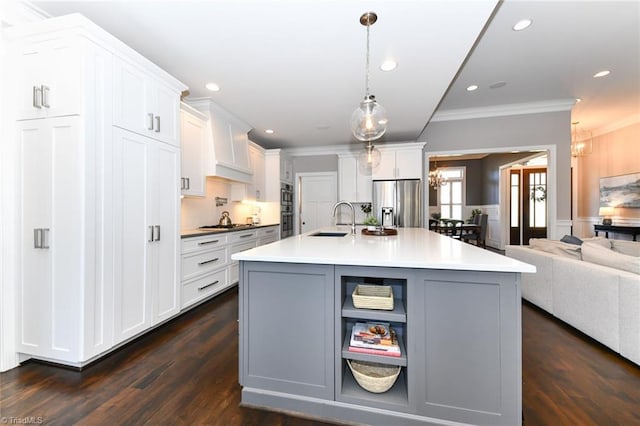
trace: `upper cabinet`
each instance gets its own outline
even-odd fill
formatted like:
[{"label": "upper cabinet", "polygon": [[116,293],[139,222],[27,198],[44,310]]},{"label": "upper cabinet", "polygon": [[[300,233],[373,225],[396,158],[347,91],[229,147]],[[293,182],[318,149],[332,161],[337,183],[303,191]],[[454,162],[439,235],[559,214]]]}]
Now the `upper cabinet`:
[{"label": "upper cabinet", "polygon": [[293,161],[289,155],[284,152],[281,152],[280,157],[280,168],[281,166],[280,177],[281,181],[286,183],[293,184]]},{"label": "upper cabinet", "polygon": [[265,174],[265,151],[262,147],[252,142],[248,142],[250,166],[253,173],[251,182],[246,184],[242,183],[235,183],[231,185],[231,192],[230,196],[232,201],[266,201]]},{"label": "upper cabinet", "polygon": [[371,171],[359,167],[359,160],[357,155],[351,154],[339,154],[339,199],[348,201],[364,203],[372,201],[372,178]]},{"label": "upper cabinet", "polygon": [[180,120],[181,157],[181,189],[182,195],[189,196],[204,196],[206,178],[204,170],[204,152],[206,141],[206,134],[207,118],[203,114],[186,104],[181,103]]},{"label": "upper cabinet", "polygon": [[379,166],[374,168],[372,172],[372,180],[402,179],[422,179],[423,151],[424,143],[411,143],[409,144],[397,144],[381,147],[379,147],[381,155],[381,160]]},{"label": "upper cabinet", "polygon": [[81,113],[83,89],[83,83],[90,87],[92,83],[81,77],[86,75],[85,70],[92,66],[90,55],[91,50],[89,45],[76,37],[68,36],[57,38],[50,38],[16,45],[16,56],[21,68],[16,72],[17,112],[18,119],[24,119],[76,115]]},{"label": "upper cabinet", "polygon": [[176,146],[180,145],[178,129],[179,100],[175,96],[175,92],[161,81],[145,70],[120,58],[115,58],[114,63],[114,125]]},{"label": "upper cabinet", "polygon": [[207,176],[216,176],[239,182],[252,183],[252,172],[249,161],[248,136],[251,127],[230,113],[208,99],[189,102],[189,105],[206,115],[208,119],[207,134],[208,139],[205,149],[206,153],[205,172]]}]

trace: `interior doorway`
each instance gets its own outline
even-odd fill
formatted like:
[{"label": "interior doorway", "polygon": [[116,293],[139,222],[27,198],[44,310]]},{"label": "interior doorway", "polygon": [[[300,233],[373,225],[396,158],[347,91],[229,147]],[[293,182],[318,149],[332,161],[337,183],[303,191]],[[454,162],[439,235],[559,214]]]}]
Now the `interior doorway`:
[{"label": "interior doorway", "polygon": [[303,233],[323,227],[330,226],[333,224],[332,208],[337,201],[337,172],[311,172],[309,173],[296,173],[296,182],[297,204],[295,219],[296,223],[295,230],[299,233]]}]

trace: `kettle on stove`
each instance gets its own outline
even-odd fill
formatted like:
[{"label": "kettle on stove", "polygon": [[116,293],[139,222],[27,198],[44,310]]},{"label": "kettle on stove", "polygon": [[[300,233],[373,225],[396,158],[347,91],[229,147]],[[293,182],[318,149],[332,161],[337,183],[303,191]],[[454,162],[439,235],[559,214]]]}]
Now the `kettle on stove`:
[{"label": "kettle on stove", "polygon": [[232,221],[229,215],[229,213],[228,211],[224,211],[223,210],[221,219],[219,221],[219,225],[222,226],[230,226],[232,225]]}]

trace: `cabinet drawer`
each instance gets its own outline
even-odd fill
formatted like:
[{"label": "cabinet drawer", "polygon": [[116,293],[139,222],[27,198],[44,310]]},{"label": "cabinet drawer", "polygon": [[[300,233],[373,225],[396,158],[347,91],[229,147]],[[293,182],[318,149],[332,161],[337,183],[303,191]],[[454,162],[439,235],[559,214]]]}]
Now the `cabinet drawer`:
[{"label": "cabinet drawer", "polygon": [[278,226],[274,226],[272,227],[261,228],[257,230],[257,234],[258,238],[270,237],[275,236],[277,240],[278,230]]},{"label": "cabinet drawer", "polygon": [[182,280],[186,280],[217,269],[227,264],[227,248],[220,248],[220,249],[203,252],[198,252],[191,254],[186,254],[182,256]]},{"label": "cabinet drawer", "polygon": [[181,297],[183,309],[197,302],[221,291],[228,287],[227,273],[227,269],[225,268],[188,282],[183,283]]},{"label": "cabinet drawer", "polygon": [[234,244],[232,243],[243,242],[248,240],[257,239],[257,229],[242,231],[233,232],[229,233],[228,238],[229,243]]},{"label": "cabinet drawer", "polygon": [[227,234],[212,234],[210,235],[195,237],[185,238],[181,240],[182,246],[182,254],[200,250],[207,250],[219,247],[227,243]]}]

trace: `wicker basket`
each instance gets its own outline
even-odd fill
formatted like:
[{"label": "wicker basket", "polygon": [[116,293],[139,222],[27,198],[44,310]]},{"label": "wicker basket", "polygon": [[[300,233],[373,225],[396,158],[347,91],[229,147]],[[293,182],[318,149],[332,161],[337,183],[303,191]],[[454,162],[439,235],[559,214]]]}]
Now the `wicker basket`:
[{"label": "wicker basket", "polygon": [[366,285],[358,284],[352,294],[353,303],[354,307],[364,309],[393,310],[394,306],[393,292],[391,286],[373,285]]},{"label": "wicker basket", "polygon": [[357,383],[364,389],[373,393],[383,393],[389,390],[394,384],[401,371],[401,367],[370,362],[351,360],[347,360],[350,369]]}]

